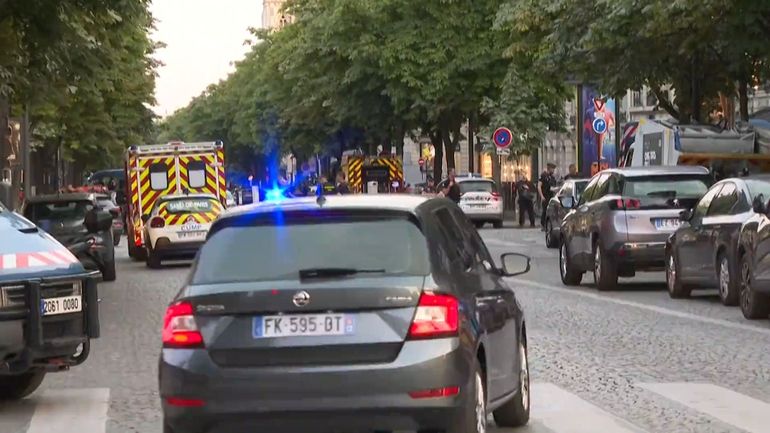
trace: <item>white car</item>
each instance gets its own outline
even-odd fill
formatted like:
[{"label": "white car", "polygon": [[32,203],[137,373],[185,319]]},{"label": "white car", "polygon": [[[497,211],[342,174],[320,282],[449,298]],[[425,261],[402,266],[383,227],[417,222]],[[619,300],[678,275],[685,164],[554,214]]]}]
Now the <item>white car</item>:
[{"label": "white car", "polygon": [[[464,176],[457,176],[456,180],[460,188],[461,196],[459,206],[469,218],[478,228],[482,227],[485,223],[492,223],[495,228],[502,228],[503,224],[503,214],[504,210],[503,199],[499,192],[498,186],[493,180],[476,175],[466,175]],[[438,191],[446,188],[448,180],[444,180],[438,186]]]},{"label": "white car", "polygon": [[148,267],[153,268],[159,267],[163,259],[181,259],[194,257],[201,245],[205,242],[207,234],[212,224],[223,210],[223,206],[215,196],[207,194],[192,194],[164,196],[158,199],[149,215],[145,217],[145,230],[146,262]]}]

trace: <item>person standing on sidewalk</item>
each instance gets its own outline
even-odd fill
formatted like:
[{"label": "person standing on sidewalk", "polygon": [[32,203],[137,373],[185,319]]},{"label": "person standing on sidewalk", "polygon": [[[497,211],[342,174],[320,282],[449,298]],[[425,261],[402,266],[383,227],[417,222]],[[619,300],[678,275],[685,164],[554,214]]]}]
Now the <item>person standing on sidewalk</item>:
[{"label": "person standing on sidewalk", "polygon": [[456,180],[456,174],[454,168],[450,168],[448,172],[448,180],[447,185],[442,191],[443,195],[453,201],[457,204],[459,204],[461,196],[460,188]]},{"label": "person standing on sidewalk", "polygon": [[541,230],[545,231],[545,225],[547,213],[547,203],[553,196],[552,188],[556,186],[556,180],[554,175],[554,171],[557,166],[553,163],[549,162],[545,171],[540,176],[538,183],[538,191],[542,206],[541,217],[540,222]]},{"label": "person standing on sidewalk", "polygon": [[518,211],[519,225],[523,228],[525,217],[525,212],[528,216],[531,228],[535,226],[534,208],[535,189],[531,182],[522,174],[516,184],[516,194],[518,198],[518,203],[519,207]]}]

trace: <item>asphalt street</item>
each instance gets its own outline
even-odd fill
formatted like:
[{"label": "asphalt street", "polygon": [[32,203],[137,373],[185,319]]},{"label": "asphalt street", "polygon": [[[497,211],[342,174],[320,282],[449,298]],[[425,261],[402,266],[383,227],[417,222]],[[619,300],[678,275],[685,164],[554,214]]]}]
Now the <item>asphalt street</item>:
[{"label": "asphalt street", "polygon": [[[733,432],[770,433],[770,320],[751,322],[744,319],[738,308],[721,307],[715,291],[696,292],[693,300],[670,300],[665,290],[662,274],[650,274],[623,281],[616,291],[599,293],[592,286],[589,274],[580,288],[566,288],[559,280],[557,251],[545,249],[540,230],[506,228],[498,230],[486,228],[481,233],[494,257],[504,252],[522,252],[533,258],[531,273],[510,281],[527,315],[533,387],[532,420],[528,427],[514,430],[492,429],[492,433],[525,433],[686,432],[709,433]],[[161,323],[165,307],[181,284],[189,268],[185,262],[153,271],[127,257],[124,241],[118,252],[118,281],[100,284],[102,336],[93,346],[91,356],[85,364],[66,373],[49,375],[40,390],[22,402],[0,406],[0,433],[161,433],[161,419],[157,389],[157,368]]]}]

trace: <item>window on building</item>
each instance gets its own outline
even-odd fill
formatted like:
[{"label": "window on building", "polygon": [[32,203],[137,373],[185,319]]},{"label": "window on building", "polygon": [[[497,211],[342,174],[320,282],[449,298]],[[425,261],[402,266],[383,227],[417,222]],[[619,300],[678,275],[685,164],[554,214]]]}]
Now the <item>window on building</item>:
[{"label": "window on building", "polygon": [[641,107],[642,105],[641,92],[639,91],[632,91],[632,107]]},{"label": "window on building", "polygon": [[646,106],[651,107],[653,107],[657,105],[657,98],[653,92],[652,91],[648,91],[646,95]]}]

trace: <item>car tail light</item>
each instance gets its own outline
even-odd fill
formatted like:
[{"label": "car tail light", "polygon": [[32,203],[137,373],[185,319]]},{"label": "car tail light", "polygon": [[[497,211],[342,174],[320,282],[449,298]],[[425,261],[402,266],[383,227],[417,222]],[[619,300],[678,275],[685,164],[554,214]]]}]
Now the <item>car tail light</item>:
[{"label": "car tail light", "polygon": [[610,202],[610,207],[614,210],[630,210],[639,209],[641,206],[640,200],[632,198],[619,198]]},{"label": "car tail light", "polygon": [[164,347],[169,348],[194,348],[203,346],[203,338],[197,327],[193,312],[193,308],[191,304],[187,302],[181,302],[169,306],[165,314],[162,337]]},{"label": "car tail light", "polygon": [[499,201],[500,199],[500,194],[496,192],[493,192],[491,193],[492,197],[492,201]]},{"label": "car tail light", "polygon": [[459,386],[453,386],[451,387],[447,387],[434,389],[424,390],[409,392],[410,397],[414,399],[432,398],[449,397],[454,396],[459,394]]},{"label": "car tail light", "polygon": [[200,407],[204,406],[205,402],[200,399],[191,399],[175,397],[167,397],[166,400],[167,404],[178,407]]},{"label": "car tail light", "polygon": [[165,221],[162,217],[156,216],[150,220],[150,227],[153,228],[161,228],[165,227]]},{"label": "car tail light", "polygon": [[457,299],[453,296],[445,294],[439,294],[431,292],[423,292],[421,296],[412,322],[410,328],[408,337],[411,339],[422,339],[439,338],[457,335],[459,322],[459,311]]}]

